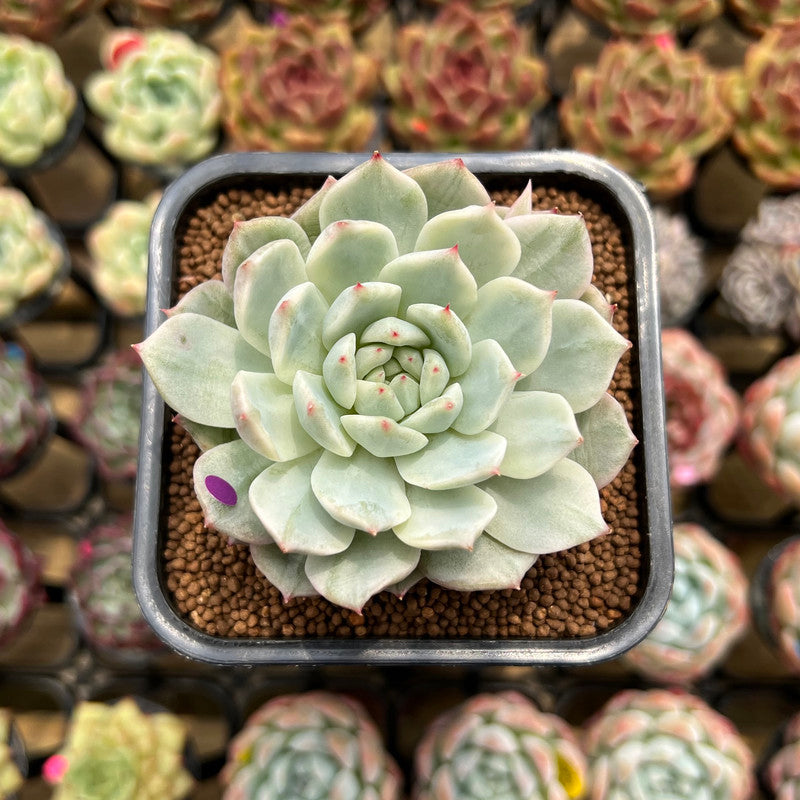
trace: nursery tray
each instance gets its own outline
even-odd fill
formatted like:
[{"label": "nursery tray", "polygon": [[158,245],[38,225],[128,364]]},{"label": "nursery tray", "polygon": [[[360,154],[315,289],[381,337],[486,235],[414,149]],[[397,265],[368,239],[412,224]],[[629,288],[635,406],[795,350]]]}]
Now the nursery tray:
[{"label": "nursery tray", "polygon": [[[134,585],[145,617],[161,638],[177,652],[197,660],[229,665],[352,663],[380,663],[580,665],[613,659],[643,639],[662,615],[671,589],[673,568],[670,507],[660,354],[660,333],[655,264],[655,241],[648,203],[633,180],[598,158],[572,152],[552,151],[542,153],[469,154],[460,157],[490,190],[509,185],[521,189],[526,181],[561,191],[574,191],[597,204],[618,225],[628,254],[629,336],[633,343],[631,396],[637,408],[633,430],[640,442],[634,450],[641,558],[636,595],[628,612],[612,627],[589,636],[489,638],[443,637],[416,638],[374,637],[306,637],[214,636],[194,626],[179,610],[167,586],[164,558],[167,483],[170,478],[170,415],[148,375],[144,376],[142,425],[134,521]],[[285,154],[243,153],[218,156],[188,170],[167,189],[153,221],[145,334],[150,335],[164,319],[161,310],[174,303],[180,231],[199,200],[234,189],[321,184],[328,175],[342,175],[366,159],[368,154]],[[450,154],[396,154],[386,155],[388,162],[401,169],[448,158]]]}]

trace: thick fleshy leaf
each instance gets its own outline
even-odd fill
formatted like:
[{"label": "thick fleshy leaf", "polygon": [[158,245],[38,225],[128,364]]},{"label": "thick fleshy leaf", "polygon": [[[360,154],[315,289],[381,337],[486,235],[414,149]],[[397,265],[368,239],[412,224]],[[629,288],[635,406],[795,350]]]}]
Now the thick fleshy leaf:
[{"label": "thick fleshy leaf", "polygon": [[503,218],[507,220],[514,217],[528,215],[532,213],[532,185],[530,179],[521,193],[508,209]]},{"label": "thick fleshy leaf", "polygon": [[477,285],[475,279],[459,256],[457,245],[447,249],[408,253],[387,264],[382,270],[379,276],[379,280],[398,285],[402,288],[400,313],[404,314],[409,305],[424,302],[434,303],[444,306],[449,305],[463,318],[474,308],[477,297]]},{"label": "thick fleshy leaf", "polygon": [[433,491],[410,485],[406,491],[411,507],[411,516],[404,522],[394,527],[395,534],[407,545],[425,550],[437,550],[453,548],[472,549],[474,542],[494,515],[496,508],[496,502],[481,489],[472,485],[454,489]]},{"label": "thick fleshy leaf", "polygon": [[306,555],[300,554],[294,554],[282,553],[276,544],[261,546],[252,544],[250,551],[257,569],[280,591],[284,601],[287,602],[295,597],[319,596],[319,594],[308,579],[305,572]]},{"label": "thick fleshy leaf", "polygon": [[355,529],[343,525],[332,518],[320,505],[312,491],[310,483],[312,471],[319,459],[320,453],[312,453],[291,462],[274,464],[265,470],[252,482],[249,492],[250,504],[263,525],[283,552],[295,552],[307,554],[328,555],[343,551],[351,544]]},{"label": "thick fleshy leaf", "polygon": [[402,421],[402,425],[409,427],[426,434],[440,433],[450,428],[453,423],[460,413],[464,402],[462,390],[459,383],[453,383],[439,396],[427,402],[416,411]]},{"label": "thick fleshy leaf", "polygon": [[364,379],[367,374],[373,371],[376,367],[380,367],[391,359],[393,354],[393,348],[382,344],[372,344],[364,346],[358,348],[355,354],[355,361],[356,375],[357,379]]},{"label": "thick fleshy leaf", "polygon": [[311,478],[311,485],[315,496],[329,514],[341,523],[372,534],[391,528],[408,518],[410,511],[403,481],[391,460],[377,457],[357,447],[350,458],[343,458],[328,451],[324,452],[314,468]]},{"label": "thick fleshy leaf", "polygon": [[419,567],[423,574],[438,585],[460,591],[480,591],[510,588],[519,588],[525,575],[537,560],[537,556],[517,551],[502,544],[486,534],[482,534],[476,541],[472,551],[454,549],[441,551],[422,551]]},{"label": "thick fleshy leaf", "polygon": [[487,283],[478,290],[478,302],[474,311],[465,321],[473,346],[483,339],[493,339],[499,343],[517,370],[527,376],[540,365],[545,356],[550,341],[552,325],[552,307],[555,297],[553,293],[541,290],[524,281],[510,277],[501,277]]},{"label": "thick fleshy leaf", "polygon": [[511,393],[520,375],[499,344],[491,339],[486,339],[474,345],[471,363],[466,371],[460,378],[464,399],[462,411],[453,424],[453,428],[460,433],[471,435],[484,430],[492,424]]},{"label": "thick fleshy leaf", "polygon": [[352,409],[356,396],[357,365],[356,354],[356,339],[355,334],[349,333],[337,341],[330,349],[323,362],[323,376],[327,389],[336,403],[344,409]]},{"label": "thick fleshy leaf", "polygon": [[416,453],[394,459],[400,474],[406,482],[422,488],[437,490],[457,488],[477,483],[498,474],[506,448],[506,440],[495,433],[484,431],[474,436],[466,436],[453,432],[431,435],[427,447]]},{"label": "thick fleshy leaf", "polygon": [[528,479],[544,473],[578,446],[581,440],[581,434],[569,403],[560,395],[553,393],[516,391],[508,398],[491,430],[506,438],[508,445],[506,453],[500,468],[501,474],[515,479]]},{"label": "thick fleshy leaf", "polygon": [[312,195],[306,202],[291,215],[291,219],[298,223],[308,236],[310,242],[313,243],[319,235],[321,231],[319,216],[319,211],[322,200],[330,189],[337,181],[333,176],[328,176],[319,190]]},{"label": "thick fleshy leaf", "polygon": [[386,162],[377,152],[371,159],[358,166],[343,177],[331,188],[323,199],[320,209],[320,222],[323,228],[333,222],[341,220],[371,220],[387,226],[392,230],[400,253],[410,252],[427,217],[427,203],[423,191],[416,182]]},{"label": "thick fleshy leaf", "polygon": [[[240,439],[206,450],[194,463],[193,476],[195,492],[204,514],[207,525],[236,540],[249,543],[270,543],[272,539],[255,514],[248,501],[248,491],[253,480],[272,464],[269,460],[259,455]],[[235,493],[230,497],[217,498],[220,494],[213,482],[220,478]]]},{"label": "thick fleshy leaf", "polygon": [[199,284],[186,293],[182,299],[171,309],[165,312],[168,317],[182,313],[194,313],[214,319],[231,327],[236,327],[232,296],[223,283],[218,280],[208,280]]},{"label": "thick fleshy leaf", "polygon": [[606,392],[594,406],[576,416],[576,420],[583,437],[583,443],[571,453],[570,457],[585,468],[593,477],[598,488],[602,488],[613,480],[627,461],[633,448],[638,441],[629,427],[624,409],[611,395]]},{"label": "thick fleshy leaf", "polygon": [[590,284],[593,271],[593,259],[590,239],[584,219],[580,216],[554,213],[547,211],[507,218],[505,224],[515,235],[521,243],[521,255],[518,263],[511,274],[544,290],[557,291],[559,299],[578,299]]},{"label": "thick fleshy leaf", "polygon": [[[451,308],[424,303],[409,306],[406,313],[407,318],[426,332],[431,340],[431,349],[438,351],[447,363],[451,377],[457,377],[463,373],[469,365],[472,355],[472,347],[468,331],[459,317]],[[400,364],[409,372],[402,359],[397,356]],[[420,359],[420,376],[422,363]]]},{"label": "thick fleshy leaf", "polygon": [[213,319],[193,313],[182,313],[169,318],[136,348],[155,385],[166,403],[185,418],[211,427],[234,428],[235,424],[230,405],[230,386],[236,374],[241,370],[271,372],[272,366],[269,359],[249,345],[235,329]]},{"label": "thick fleshy leaf", "polygon": [[578,464],[568,459],[562,459],[549,471],[537,477],[525,480],[502,477],[495,478],[483,487],[497,502],[497,512],[486,528],[487,532],[501,542],[514,549],[534,554],[552,553],[578,545],[606,532],[608,527],[601,515],[599,494],[592,476]]},{"label": "thick fleshy leaf", "polygon": [[606,322],[611,323],[617,307],[613,304],[609,303],[604,294],[594,285],[590,285],[584,293],[579,299],[594,308]]},{"label": "thick fleshy leaf", "polygon": [[295,375],[292,388],[295,410],[300,423],[310,437],[327,450],[345,457],[351,455],[355,446],[353,442],[343,429],[339,419],[346,410],[336,404],[327,391],[321,376],[299,370]]},{"label": "thick fleshy leaf", "polygon": [[297,222],[288,218],[276,216],[266,216],[244,221],[234,221],[233,229],[224,249],[222,257],[222,279],[228,290],[233,291],[236,272],[241,263],[261,247],[271,242],[288,238],[297,245],[304,258],[308,255],[311,245],[307,235]]},{"label": "thick fleshy leaf", "polygon": [[386,380],[389,380],[403,371],[395,358],[391,358],[383,367]]},{"label": "thick fleshy leaf", "polygon": [[416,326],[405,320],[394,317],[388,317],[377,321],[368,326],[359,337],[362,344],[381,343],[393,346],[419,348],[424,348],[430,343],[428,337]]},{"label": "thick fleshy leaf", "polygon": [[[386,375],[383,366],[380,366],[373,369],[366,374],[363,379],[365,381],[378,383],[382,384],[386,383]],[[357,384],[356,389],[357,399],[358,397],[358,386]]]},{"label": "thick fleshy leaf", "polygon": [[420,393],[420,402],[424,404],[442,394],[449,381],[450,375],[447,365],[440,353],[434,350],[426,349],[423,353],[423,365],[419,379]]},{"label": "thick fleshy leaf", "polygon": [[475,278],[478,286],[498,277],[511,274],[517,265],[520,255],[520,244],[518,239],[498,216],[493,205],[489,204],[485,206],[470,206],[457,210],[445,212],[427,222],[421,232],[414,248],[416,251],[441,249],[458,245],[459,255]]},{"label": "thick fleshy leaf", "polygon": [[323,344],[328,347],[347,333],[353,332],[358,337],[369,324],[384,317],[397,315],[401,296],[400,286],[381,282],[365,282],[346,288],[333,302],[323,320],[322,335]]},{"label": "thick fleshy leaf", "polygon": [[566,397],[575,412],[585,411],[597,402],[606,391],[620,357],[630,347],[630,343],[609,325],[593,308],[578,300],[556,300],[553,306],[553,326],[550,344],[544,360],[536,371],[519,382],[518,390],[539,390],[556,392]]},{"label": "thick fleshy leaf", "polygon": [[393,356],[400,366],[402,371],[412,376],[419,381],[423,364],[423,355],[419,350],[408,347],[399,347],[395,349]]},{"label": "thick fleshy leaf", "polygon": [[319,370],[326,354],[321,339],[322,321],[329,307],[319,290],[310,282],[304,282],[285,293],[271,314],[269,321],[269,346],[275,374],[285,383],[291,385],[298,370],[315,371]]},{"label": "thick fleshy leaf", "polygon": [[191,437],[201,451],[205,451],[222,444],[230,442],[238,438],[238,434],[234,429],[213,427],[194,422],[178,414],[173,417],[173,421],[182,427]]},{"label": "thick fleshy leaf", "polygon": [[380,458],[389,458],[416,452],[425,446],[428,440],[423,434],[411,428],[401,426],[395,421],[387,417],[356,415],[344,415],[341,419],[343,427],[356,443],[374,455]]},{"label": "thick fleshy leaf", "polygon": [[295,407],[292,389],[277,378],[274,374],[240,371],[233,380],[231,387],[231,404],[237,431],[242,439],[257,452],[273,461],[290,461],[318,449],[320,445],[310,437],[300,424]]},{"label": "thick fleshy leaf", "polygon": [[385,590],[393,594],[402,599],[412,587],[425,577],[416,567],[408,576],[386,587]]},{"label": "thick fleshy leaf", "polygon": [[428,210],[428,219],[446,211],[458,209],[471,205],[483,206],[491,202],[490,196],[478,178],[470,172],[460,157],[449,160],[415,166],[404,171],[406,175],[414,179],[421,187],[426,197]]},{"label": "thick fleshy leaf", "polygon": [[332,303],[342,291],[359,283],[374,282],[385,264],[398,256],[397,246],[390,229],[376,222],[365,220],[342,220],[325,228],[312,246],[306,261],[306,271],[309,278],[320,290],[328,303]]},{"label": "thick fleshy leaf", "polygon": [[287,292],[296,286],[307,281],[303,258],[296,244],[290,240],[280,240],[263,246],[244,261],[237,270],[233,292],[236,324],[244,338],[257,349],[269,356],[269,325],[272,312]]},{"label": "thick fleshy leaf", "polygon": [[392,388],[380,382],[358,380],[356,386],[356,394],[355,409],[357,413],[370,416],[386,416],[398,422],[405,415],[404,411]]},{"label": "thick fleshy leaf", "polygon": [[393,390],[405,413],[410,414],[419,409],[420,405],[420,399],[419,384],[410,376],[406,374],[400,374],[390,381],[389,385]]},{"label": "thick fleshy leaf", "polygon": [[317,591],[333,603],[360,613],[365,603],[372,597],[392,585],[401,581],[413,572],[419,561],[419,550],[410,547],[401,542],[390,531],[373,536],[357,532],[353,542],[346,552],[332,556],[308,556],[305,567],[307,576]]}]

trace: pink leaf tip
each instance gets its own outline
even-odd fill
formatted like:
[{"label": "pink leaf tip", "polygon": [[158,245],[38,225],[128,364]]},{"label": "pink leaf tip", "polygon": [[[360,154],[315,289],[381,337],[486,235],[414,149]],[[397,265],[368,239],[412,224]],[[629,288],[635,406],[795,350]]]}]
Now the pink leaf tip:
[{"label": "pink leaf tip", "polygon": [[56,754],[47,759],[42,766],[42,775],[47,783],[54,784],[60,783],[68,769],[68,760],[64,755]]}]

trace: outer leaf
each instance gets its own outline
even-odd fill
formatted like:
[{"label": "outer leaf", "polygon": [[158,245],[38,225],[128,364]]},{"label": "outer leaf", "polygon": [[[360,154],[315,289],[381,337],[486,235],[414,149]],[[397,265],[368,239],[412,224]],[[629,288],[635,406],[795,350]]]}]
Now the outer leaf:
[{"label": "outer leaf", "polygon": [[328,451],[325,451],[312,472],[311,485],[315,495],[327,512],[335,519],[344,524],[372,534],[388,529],[408,518],[410,510],[403,482],[392,461],[376,457],[361,448],[356,448],[351,458],[343,458]]},{"label": "outer leaf", "polygon": [[255,565],[276,588],[280,591],[285,603],[296,597],[318,596],[318,592],[307,578],[305,571],[306,556],[302,554],[283,554],[275,544],[263,546],[252,545],[250,549]]},{"label": "outer leaf", "polygon": [[483,487],[497,502],[497,513],[486,529],[494,538],[512,548],[533,554],[549,553],[563,550],[590,540],[608,531],[608,527],[601,516],[599,494],[591,475],[579,465],[568,459],[562,459],[552,469],[540,476],[527,480],[498,477]]},{"label": "outer leaf", "polygon": [[182,313],[194,313],[214,319],[231,327],[236,327],[232,297],[221,280],[209,280],[199,284],[191,289],[173,308],[165,312],[167,316],[171,316]]},{"label": "outer leaf", "polygon": [[320,209],[320,222],[323,228],[333,222],[341,220],[371,220],[385,225],[392,230],[400,253],[410,252],[427,217],[427,205],[424,193],[417,183],[387,163],[377,152],[370,160],[360,165],[343,177],[328,192],[322,201]]},{"label": "outer leaf", "polygon": [[199,424],[185,418],[177,413],[172,420],[178,424],[189,434],[201,451],[205,451],[222,444],[230,442],[238,438],[237,432],[233,429],[221,428],[213,427]]},{"label": "outer leaf", "polygon": [[356,336],[351,332],[338,340],[330,349],[323,362],[323,377],[327,388],[336,403],[345,409],[352,408],[356,397],[357,368],[356,363]]},{"label": "outer leaf", "polygon": [[402,425],[409,427],[426,434],[441,433],[451,427],[453,423],[460,413],[463,406],[463,394],[459,383],[453,383],[439,396],[429,401],[402,421]]},{"label": "outer leaf", "polygon": [[615,312],[617,308],[615,304],[610,304],[601,291],[593,285],[590,285],[579,299],[594,308],[606,322],[611,323]]},{"label": "outer leaf", "polygon": [[344,551],[351,543],[355,532],[353,528],[342,525],[327,514],[316,499],[311,489],[310,482],[312,471],[321,455],[317,452],[287,463],[274,464],[259,475],[250,486],[249,499],[255,513],[283,552],[297,552],[307,554],[328,555]]},{"label": "outer leaf", "polygon": [[333,301],[323,321],[322,337],[325,347],[330,347],[333,343],[348,333],[353,332],[358,337],[369,324],[384,317],[397,315],[401,296],[400,286],[381,282],[364,282],[347,288]]},{"label": "outer leaf", "polygon": [[412,587],[418,583],[424,576],[416,567],[410,574],[401,580],[392,584],[384,589],[402,599]]},{"label": "outer leaf", "polygon": [[518,389],[542,390],[556,392],[566,397],[575,412],[585,411],[597,402],[607,389],[621,355],[630,347],[630,343],[601,318],[593,308],[578,300],[556,300],[553,309],[553,329],[549,348],[546,357],[538,369],[518,384]]},{"label": "outer leaf", "polygon": [[340,419],[345,410],[335,403],[326,390],[321,376],[297,370],[292,388],[295,410],[300,423],[310,437],[326,449],[345,457],[351,456],[355,446],[342,427]]},{"label": "outer leaf", "polygon": [[427,201],[428,219],[446,211],[458,209],[471,205],[484,206],[491,202],[490,196],[478,178],[470,172],[460,157],[448,160],[416,166],[405,170],[405,174],[414,179],[421,186]]},{"label": "outer leaf", "polygon": [[593,477],[598,488],[602,488],[613,480],[627,461],[637,440],[630,428],[623,408],[611,395],[606,392],[593,407],[577,415],[577,423],[583,435],[583,443],[571,453],[570,457],[585,468]]},{"label": "outer leaf", "polygon": [[427,437],[412,428],[400,426],[393,420],[387,417],[356,415],[346,415],[341,418],[343,427],[356,443],[374,455],[381,458],[389,458],[416,452],[427,444]]},{"label": "outer leaf", "polygon": [[328,176],[320,189],[316,192],[299,208],[292,214],[291,219],[298,223],[306,233],[312,244],[319,235],[321,230],[319,219],[319,211],[322,200],[330,189],[337,181],[333,176]]},{"label": "outer leaf", "polygon": [[419,551],[402,543],[390,531],[373,536],[359,532],[347,552],[334,556],[309,556],[306,562],[306,574],[317,591],[332,602],[360,613],[364,605],[371,597],[390,586],[403,580],[413,572],[419,561]]},{"label": "outer leaf", "polygon": [[532,203],[532,185],[530,179],[521,193],[508,209],[503,218],[507,220],[517,216],[523,216],[533,214]]},{"label": "outer leaf", "polygon": [[251,347],[236,330],[216,320],[193,313],[182,313],[169,318],[136,348],[157,388],[167,404],[189,420],[214,427],[233,428],[235,424],[230,405],[230,386],[236,374],[241,370],[268,372],[272,370],[269,359]]},{"label": "outer leaf", "polygon": [[494,515],[497,505],[490,496],[476,486],[470,486],[440,491],[429,491],[412,485],[408,487],[407,495],[411,506],[411,516],[404,522],[394,527],[395,533],[400,540],[411,546],[426,550],[436,550],[458,548],[471,550],[477,538]]},{"label": "outer leaf", "polygon": [[[472,355],[472,347],[468,332],[462,321],[450,308],[425,303],[412,305],[407,309],[406,318],[426,331],[431,340],[431,349],[438,351],[447,363],[451,377],[458,377],[468,368]],[[397,353],[395,356],[406,371],[410,371]],[[419,362],[420,374],[413,377],[419,378],[421,374],[422,358]]]},{"label": "outer leaf", "polygon": [[[250,543],[270,543],[272,539],[255,514],[247,499],[250,485],[257,476],[270,466],[271,462],[258,454],[237,438],[231,442],[217,446],[201,454],[195,462],[193,472],[195,492],[202,508],[207,525],[238,541]],[[219,477],[228,483],[236,493],[237,501],[234,505],[225,504],[216,498],[206,486],[206,479],[210,476]]]}]

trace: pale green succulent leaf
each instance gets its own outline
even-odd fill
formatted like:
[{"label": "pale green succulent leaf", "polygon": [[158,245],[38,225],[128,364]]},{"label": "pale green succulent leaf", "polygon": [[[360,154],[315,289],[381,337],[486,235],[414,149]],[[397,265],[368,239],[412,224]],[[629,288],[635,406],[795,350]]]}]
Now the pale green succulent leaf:
[{"label": "pale green succulent leaf", "polygon": [[331,187],[322,201],[320,209],[320,223],[323,228],[338,220],[369,220],[383,224],[392,229],[399,253],[410,252],[428,215],[425,195],[417,183],[387,163],[378,153],[352,170]]},{"label": "pale green succulent leaf", "polygon": [[358,380],[356,386],[356,394],[355,409],[358,414],[369,416],[384,416],[396,421],[402,419],[405,414],[402,406],[391,387],[380,382]]},{"label": "pale green succulent leaf", "polygon": [[382,458],[390,458],[416,452],[424,447],[428,441],[427,437],[412,428],[400,426],[395,420],[386,417],[355,414],[342,416],[341,421],[344,428],[355,442],[373,455]]},{"label": "pale green succulent leaf", "polygon": [[391,460],[374,456],[362,448],[356,448],[350,458],[344,458],[328,451],[323,452],[312,473],[311,486],[317,499],[331,516],[343,524],[372,534],[389,529],[408,518],[410,510],[403,481]]},{"label": "pale green succulent leaf", "polygon": [[558,292],[559,299],[578,299],[590,284],[593,271],[593,256],[587,227],[581,216],[561,214],[547,211],[507,218],[504,225],[515,234],[521,244],[521,254],[518,264],[511,274],[544,290]]},{"label": "pale green succulent leaf", "polygon": [[420,398],[419,383],[410,376],[404,373],[396,376],[389,382],[389,386],[392,388],[406,415],[410,414],[419,409],[420,405]]},{"label": "pale green succulent leaf", "polygon": [[497,502],[497,512],[486,528],[487,533],[508,546],[520,551],[536,554],[557,552],[586,542],[606,532],[609,528],[602,517],[598,492],[592,476],[577,463],[565,458],[558,462],[547,472],[537,477],[525,480],[502,477],[495,478],[483,487]]},{"label": "pale green succulent leaf", "polygon": [[384,364],[383,367],[386,380],[390,380],[394,377],[402,372],[402,370],[399,364],[395,358],[392,358]]},{"label": "pale green succulent leaf", "polygon": [[322,338],[325,347],[329,347],[347,333],[352,332],[358,337],[369,324],[384,317],[397,315],[402,291],[399,286],[381,282],[365,282],[348,287],[333,301],[323,321]]},{"label": "pale green succulent leaf", "polygon": [[398,363],[402,371],[419,380],[421,376],[423,361],[423,355],[419,350],[409,347],[399,347],[395,349],[393,356]]},{"label": "pale green succulent leaf", "polygon": [[590,285],[579,299],[594,308],[606,322],[611,323],[617,306],[609,303],[604,294],[595,285]]},{"label": "pale green succulent leaf", "polygon": [[474,277],[479,287],[490,280],[513,272],[519,260],[521,249],[519,240],[498,216],[493,205],[489,204],[484,206],[469,206],[461,209],[445,212],[427,222],[421,232],[414,248],[418,251],[443,249],[458,245],[459,255]]},{"label": "pale green succulent leaf", "polygon": [[402,599],[412,587],[425,577],[416,567],[408,576],[386,587],[385,590],[393,594]]},{"label": "pale green succulent leaf", "polygon": [[423,353],[423,365],[419,379],[420,395],[420,402],[424,404],[441,395],[449,381],[450,375],[447,365],[440,353],[434,350],[426,349]]},{"label": "pale green succulent leaf", "polygon": [[330,556],[309,556],[304,567],[311,583],[320,594],[333,603],[360,613],[365,603],[373,596],[408,577],[415,569],[419,561],[419,550],[410,547],[401,542],[390,531],[373,536],[359,532],[345,554]]},{"label": "pale green succulent leaf", "polygon": [[236,374],[241,370],[268,372],[272,370],[269,359],[249,345],[236,330],[221,322],[195,313],[182,313],[168,318],[144,342],[137,346],[137,350],[154,383],[167,405],[189,420],[214,427],[233,428],[235,424],[230,405],[230,386]]},{"label": "pale green succulent leaf", "polygon": [[467,370],[459,378],[464,398],[462,411],[453,424],[453,428],[460,433],[471,435],[483,431],[493,423],[504,404],[513,391],[517,380],[520,376],[501,346],[492,339],[485,339],[474,345],[472,360]]},{"label": "pale green succulent leaf", "polygon": [[442,433],[451,427],[453,423],[460,413],[464,402],[463,393],[459,383],[453,383],[439,396],[428,401],[417,410],[402,421],[402,425],[412,428],[424,434]]},{"label": "pale green succulent leaf", "polygon": [[[386,376],[384,367],[382,365],[371,370],[364,376],[363,380],[365,381],[383,384],[386,382]],[[357,398],[358,396],[358,385],[357,387]]]},{"label": "pale green succulent leaf", "polygon": [[393,346],[420,348],[426,347],[430,342],[425,333],[416,326],[405,320],[395,317],[386,317],[371,324],[361,333],[360,340],[361,344],[381,343]]},{"label": "pale green succulent leaf", "polygon": [[[408,319],[427,333],[431,341],[431,347],[440,353],[448,365],[451,377],[458,377],[468,368],[472,355],[472,347],[469,334],[463,322],[452,309],[434,304],[422,303],[409,306],[406,315]],[[396,356],[405,370],[410,371],[401,357]],[[420,357],[419,364],[419,378],[421,374],[422,362]]]},{"label": "pale green succulent leaf", "polygon": [[422,188],[426,198],[428,219],[446,211],[458,209],[471,205],[483,206],[491,202],[490,196],[478,178],[470,172],[460,157],[449,160],[415,166],[404,171],[410,177]]},{"label": "pale green succulent leaf", "polygon": [[477,483],[498,474],[506,448],[506,439],[486,430],[473,436],[466,436],[452,432],[441,433],[430,436],[428,445],[421,451],[394,459],[399,473],[406,482],[422,488],[437,490],[457,488]]},{"label": "pale green succulent leaf", "polygon": [[446,249],[408,253],[387,264],[381,271],[378,279],[401,286],[402,290],[400,313],[404,314],[409,305],[424,302],[434,303],[444,306],[449,305],[463,318],[474,308],[477,297],[477,285],[474,277],[459,256],[457,246]]},{"label": "pale green succulent leaf", "polygon": [[523,190],[504,215],[504,220],[508,220],[514,217],[531,215],[533,211],[532,206],[532,185],[530,179]]},{"label": "pale green succulent leaf", "polygon": [[186,418],[179,414],[175,414],[173,421],[182,427],[191,437],[194,442],[198,447],[203,452],[219,445],[230,442],[238,438],[238,434],[234,429],[214,427],[200,424]]},{"label": "pale green succulent leaf", "polygon": [[323,555],[329,555],[345,551],[352,541],[355,532],[353,528],[343,525],[330,517],[318,502],[311,489],[310,481],[312,472],[321,455],[318,451],[290,462],[274,464],[265,470],[252,482],[249,492],[250,503],[255,513],[274,541],[283,552]]},{"label": "pale green succulent leaf", "polygon": [[355,334],[348,333],[332,345],[323,362],[322,372],[326,387],[336,403],[344,409],[352,408],[355,402],[357,373],[356,342]]},{"label": "pale green succulent leaf", "polygon": [[171,316],[182,313],[194,313],[217,320],[231,327],[236,327],[232,295],[220,280],[209,280],[199,284],[186,293],[173,308],[166,312],[167,316]]},{"label": "pale green succulent leaf", "polygon": [[398,538],[410,546],[426,550],[436,550],[458,548],[470,550],[496,511],[496,503],[486,492],[474,485],[439,491],[433,491],[411,485],[406,489],[411,509],[411,517],[393,528]]},{"label": "pale green succulent leaf", "polygon": [[322,377],[299,369],[295,375],[292,389],[295,411],[300,424],[312,439],[326,449],[343,457],[350,456],[356,446],[343,429],[340,419],[346,410],[336,404],[327,391]]},{"label": "pale green succulent leaf", "polygon": [[581,441],[581,435],[570,405],[561,395],[547,392],[514,391],[507,401],[490,429],[507,439],[508,445],[500,470],[502,475],[517,479],[528,479],[544,473],[577,447]]},{"label": "pale green succulent leaf", "polygon": [[507,588],[519,588],[525,575],[537,560],[537,556],[515,550],[500,543],[484,532],[476,541],[472,551],[457,549],[438,551],[422,551],[419,566],[423,574],[437,584],[458,591],[474,591],[495,590]]},{"label": "pale green succulent leaf", "polygon": [[583,436],[583,443],[570,453],[570,457],[585,468],[593,477],[598,488],[602,488],[612,481],[626,463],[637,440],[630,428],[623,408],[610,394],[605,393],[595,405],[576,416],[577,424]]},{"label": "pale green succulent leaf", "polygon": [[319,596],[319,592],[314,588],[305,573],[306,556],[298,553],[282,553],[276,544],[270,545],[252,545],[250,551],[256,567],[280,592],[285,602],[297,597]]},{"label": "pale green succulent leaf", "polygon": [[231,406],[236,424],[236,428],[242,440],[257,452],[273,461],[284,462],[298,458],[319,449],[319,444],[309,436],[300,424],[296,410],[292,389],[271,373],[259,373],[240,371],[233,380],[231,387]]},{"label": "pale green succulent leaf", "polygon": [[377,368],[382,366],[392,358],[393,352],[393,348],[382,344],[372,344],[359,347],[356,351],[355,356],[356,376],[359,380],[364,379],[366,375]]},{"label": "pale green succulent leaf", "polygon": [[293,221],[297,222],[307,235],[310,242],[313,243],[319,235],[321,231],[319,216],[319,211],[321,203],[323,199],[329,190],[337,181],[333,176],[328,176],[318,191],[316,192],[301,206],[290,217]]},{"label": "pale green succulent leaf", "polygon": [[[193,468],[193,479],[195,492],[205,517],[206,525],[236,540],[248,543],[271,543],[272,539],[255,514],[248,500],[249,487],[254,479],[270,466],[272,462],[258,454],[242,441],[237,439],[207,450],[198,457]],[[208,478],[224,480],[236,494],[236,502],[231,505],[220,501],[207,487],[206,482]]]},{"label": "pale green succulent leaf", "polygon": [[585,411],[597,402],[606,391],[621,355],[630,347],[630,343],[616,331],[590,306],[578,300],[555,300],[553,307],[553,326],[549,348],[544,360],[536,371],[519,382],[518,390],[536,390],[556,392],[563,395],[569,402],[575,412]]},{"label": "pale green succulent leaf", "polygon": [[465,321],[473,346],[483,339],[494,339],[499,343],[517,370],[527,376],[540,365],[546,355],[550,340],[552,325],[552,306],[555,298],[553,293],[541,290],[522,280],[506,276],[498,278],[483,285],[478,292],[478,302],[474,311]]},{"label": "pale green succulent leaf", "polygon": [[359,219],[338,221],[325,228],[313,244],[306,260],[306,270],[308,277],[319,289],[330,304],[346,289],[359,283],[374,282],[385,264],[397,257],[398,249],[391,230],[384,225],[368,220]]}]

